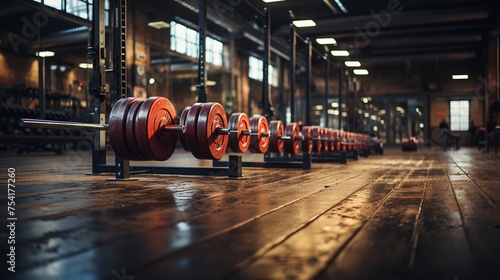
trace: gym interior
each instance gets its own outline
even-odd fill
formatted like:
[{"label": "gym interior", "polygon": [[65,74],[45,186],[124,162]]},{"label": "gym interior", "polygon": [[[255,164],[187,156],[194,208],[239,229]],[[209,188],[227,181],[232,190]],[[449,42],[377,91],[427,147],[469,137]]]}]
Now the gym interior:
[{"label": "gym interior", "polygon": [[456,279],[500,279],[500,162],[498,151],[500,128],[500,2],[492,0],[164,0],[4,0],[0,5],[0,134],[1,175],[0,279]]}]

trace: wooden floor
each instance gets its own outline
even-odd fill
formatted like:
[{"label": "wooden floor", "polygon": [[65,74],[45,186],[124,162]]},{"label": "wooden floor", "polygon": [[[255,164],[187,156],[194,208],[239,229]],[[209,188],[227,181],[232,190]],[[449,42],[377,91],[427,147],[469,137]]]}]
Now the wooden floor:
[{"label": "wooden floor", "polygon": [[[386,149],[384,156],[374,155],[343,165],[332,163],[313,164],[313,171],[286,169],[260,169],[244,168],[244,180],[230,180],[223,177],[208,177],[138,174],[135,181],[111,181],[111,175],[94,176],[85,174],[91,170],[89,153],[71,152],[65,155],[44,154],[18,155],[1,151],[2,186],[0,219],[7,225],[6,168],[16,168],[16,273],[8,272],[5,260],[8,250],[6,225],[0,226],[1,279],[216,279],[500,279],[500,155],[485,154],[473,149],[464,148],[445,152],[431,148],[412,153],[403,153],[398,149]],[[173,159],[161,164],[189,166],[211,164],[194,160],[191,155],[177,151]]]}]

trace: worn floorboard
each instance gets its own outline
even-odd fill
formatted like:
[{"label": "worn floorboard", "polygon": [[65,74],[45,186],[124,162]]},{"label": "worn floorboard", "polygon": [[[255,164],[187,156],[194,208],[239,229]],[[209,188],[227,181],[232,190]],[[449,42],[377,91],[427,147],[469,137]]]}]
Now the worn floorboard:
[{"label": "worn floorboard", "polygon": [[[109,181],[111,174],[99,176],[87,175],[91,168],[89,152],[73,152],[64,155],[43,154],[21,155],[3,152],[0,177],[3,182],[0,205],[7,206],[7,167],[16,168],[16,273],[7,272],[6,260],[8,232],[3,225],[0,231],[1,279],[120,279],[124,275],[134,276],[138,279],[500,279],[500,161],[498,155],[485,154],[472,149],[464,149],[445,152],[434,149],[422,149],[415,153],[403,153],[398,149],[386,149],[384,156],[370,156],[344,165],[328,163],[313,164],[313,171],[270,168],[244,168],[244,180],[230,180],[223,177],[160,175],[144,174],[135,176],[136,181]],[[178,166],[210,166],[211,162],[194,160],[190,154],[179,152],[168,162],[147,164]],[[262,160],[254,155],[245,155],[243,160]],[[6,223],[7,211],[0,211],[0,219]],[[113,162],[111,154],[107,161]]]}]

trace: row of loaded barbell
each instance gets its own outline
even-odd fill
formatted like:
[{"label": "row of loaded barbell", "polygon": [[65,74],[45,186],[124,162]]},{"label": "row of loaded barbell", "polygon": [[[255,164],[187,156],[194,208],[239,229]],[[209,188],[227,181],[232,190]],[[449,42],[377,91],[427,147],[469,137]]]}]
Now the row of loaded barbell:
[{"label": "row of loaded barbell", "polygon": [[369,149],[370,135],[336,130],[314,126],[304,126],[300,128],[298,124],[293,122],[285,126],[282,121],[272,119],[269,123],[264,116],[255,116],[250,118],[244,113],[234,113],[227,119],[226,113],[222,105],[216,102],[196,103],[189,107],[185,108],[179,116],[171,102],[166,97],[134,98],[130,97],[119,99],[111,109],[108,125],[74,123],[28,119],[21,119],[20,126],[59,128],[107,129],[111,145],[115,153],[120,157],[127,160],[149,160],[164,161],[171,157],[174,152],[179,140],[183,149],[190,152],[198,159],[220,160],[226,152],[243,153],[248,151],[255,153],[281,153],[285,151],[292,155],[304,152],[342,151]]}]

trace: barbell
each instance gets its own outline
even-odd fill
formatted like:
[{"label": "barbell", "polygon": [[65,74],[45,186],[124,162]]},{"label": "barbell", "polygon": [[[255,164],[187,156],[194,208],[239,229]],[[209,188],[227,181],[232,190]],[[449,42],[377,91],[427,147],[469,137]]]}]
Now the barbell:
[{"label": "barbell", "polygon": [[184,150],[189,151],[198,159],[221,159],[226,151],[243,153],[249,150],[253,153],[264,153],[268,151],[281,154],[284,150],[288,153],[294,155],[299,153],[301,147],[303,152],[315,152],[350,149],[360,143],[356,140],[348,140],[353,137],[344,132],[313,126],[303,126],[301,130],[297,123],[290,123],[284,127],[283,121],[273,120],[268,123],[267,119],[262,116],[256,116],[249,119],[245,113],[234,113],[227,119],[223,106],[216,102],[196,103],[184,109],[178,118],[175,109],[169,100],[163,97],[151,97],[147,99],[129,97],[118,100],[111,110],[108,124],[98,124],[32,119],[20,119],[20,126],[29,127],[65,129],[85,129],[108,130],[110,143],[115,153],[123,159],[134,160],[153,160],[164,161],[171,157],[175,150],[178,138]]},{"label": "barbell", "polygon": [[289,124],[285,129],[281,121],[271,121],[271,131],[265,117],[253,117],[249,119],[245,113],[232,113],[228,122],[224,108],[218,103],[196,103],[184,109],[178,119],[174,105],[165,97],[151,97],[147,99],[129,97],[118,100],[111,110],[108,124],[98,124],[32,119],[20,119],[20,126],[60,129],[81,129],[108,130],[110,143],[115,153],[123,159],[134,160],[153,160],[164,161],[171,157],[175,150],[178,138],[184,150],[190,151],[197,159],[220,159],[227,150],[239,153],[243,153],[249,150],[256,153],[265,153],[269,148],[271,152],[282,153],[284,145],[287,151],[293,154],[298,153],[299,142],[302,138],[298,135],[298,127],[296,123]]}]

